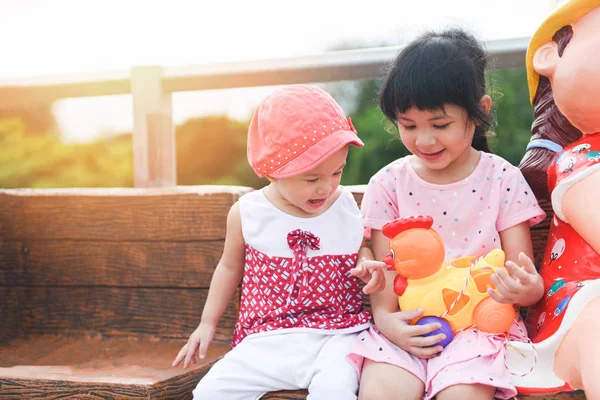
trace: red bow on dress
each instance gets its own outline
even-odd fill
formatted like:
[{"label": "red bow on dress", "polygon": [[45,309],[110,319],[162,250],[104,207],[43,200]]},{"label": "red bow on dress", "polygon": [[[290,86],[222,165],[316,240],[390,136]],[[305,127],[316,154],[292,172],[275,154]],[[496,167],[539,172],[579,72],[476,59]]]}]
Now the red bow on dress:
[{"label": "red bow on dress", "polygon": [[302,282],[299,291],[299,300],[308,293],[308,279],[312,270],[308,265],[307,256],[307,249],[316,250],[320,250],[320,238],[309,231],[304,231],[300,229],[297,229],[288,233],[287,237],[288,245],[294,252],[294,257],[290,279],[290,284],[288,302],[291,300],[291,296],[300,275],[302,275]]}]

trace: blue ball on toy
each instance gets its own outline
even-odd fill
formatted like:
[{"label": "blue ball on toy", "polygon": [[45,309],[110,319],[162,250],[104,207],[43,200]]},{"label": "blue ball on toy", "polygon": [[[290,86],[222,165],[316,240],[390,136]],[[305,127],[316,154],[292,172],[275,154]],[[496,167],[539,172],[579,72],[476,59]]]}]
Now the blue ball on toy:
[{"label": "blue ball on toy", "polygon": [[424,335],[422,336],[429,336],[436,335],[442,333],[446,335],[445,339],[437,343],[436,345],[440,345],[445,348],[453,339],[453,331],[449,323],[445,319],[433,316],[426,316],[421,318],[417,321],[415,325],[424,325],[434,323],[441,323],[441,328]]}]

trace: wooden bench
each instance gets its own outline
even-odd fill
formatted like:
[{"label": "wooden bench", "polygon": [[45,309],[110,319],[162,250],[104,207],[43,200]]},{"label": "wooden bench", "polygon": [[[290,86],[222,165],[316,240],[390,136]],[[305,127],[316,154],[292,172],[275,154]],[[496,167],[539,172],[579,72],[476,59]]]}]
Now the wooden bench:
[{"label": "wooden bench", "polygon": [[[222,252],[227,212],[233,203],[250,188],[239,187],[180,187],[172,189],[114,189],[14,190],[0,191],[0,365],[0,399],[190,399],[192,389],[213,364],[228,351],[239,305],[239,292],[224,314],[207,358],[188,370],[170,367],[175,355],[199,322],[211,276]],[[542,256],[548,227],[548,220],[533,230],[537,259]],[[269,393],[264,399],[304,399],[307,391]],[[584,399],[582,394],[560,394],[536,399]],[[358,201],[362,199],[363,185],[352,188]]]}]

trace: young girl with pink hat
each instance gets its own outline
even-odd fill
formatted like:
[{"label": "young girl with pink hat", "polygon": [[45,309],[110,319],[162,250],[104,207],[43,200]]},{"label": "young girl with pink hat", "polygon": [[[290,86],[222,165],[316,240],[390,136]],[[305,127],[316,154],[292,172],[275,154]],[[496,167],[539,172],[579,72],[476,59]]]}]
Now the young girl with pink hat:
[{"label": "young girl with pink hat", "polygon": [[309,388],[309,399],[356,399],[358,376],[345,356],[357,334],[371,325],[371,314],[363,308],[363,299],[358,277],[366,282],[364,293],[381,290],[385,284],[382,271],[367,263],[355,268],[358,257],[373,258],[368,249],[360,249],[363,238],[362,217],[351,192],[339,185],[350,146],[364,146],[350,120],[331,96],[315,86],[293,85],[275,91],[261,102],[253,115],[248,134],[248,159],[256,174],[269,180],[270,185],[242,196],[229,212],[224,252],[214,274],[200,324],[176,357],[174,367],[184,360],[184,368],[194,361],[197,353],[203,358],[214,335],[217,323],[241,280],[242,288],[239,315],[233,338],[233,349],[215,364],[194,390],[194,398],[227,400],[256,399],[270,391]]}]

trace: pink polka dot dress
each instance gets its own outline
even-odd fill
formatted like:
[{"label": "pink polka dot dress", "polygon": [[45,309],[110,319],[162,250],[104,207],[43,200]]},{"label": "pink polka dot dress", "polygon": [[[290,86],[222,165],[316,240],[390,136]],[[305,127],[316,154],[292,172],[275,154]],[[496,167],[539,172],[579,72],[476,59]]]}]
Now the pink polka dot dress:
[{"label": "pink polka dot dress", "polygon": [[234,347],[249,335],[269,335],[299,331],[304,332],[313,331],[323,334],[332,334],[358,332],[371,326],[371,314],[363,308],[363,298],[358,279],[348,272],[355,266],[363,234],[362,218],[352,194],[345,188],[340,196],[329,209],[320,215],[310,218],[300,218],[285,213],[271,204],[261,191],[252,192],[243,196],[239,201],[243,235],[246,245],[245,266],[238,320],[235,327],[233,341]]},{"label": "pink polka dot dress", "polygon": [[[408,156],[398,160],[381,169],[370,181],[362,203],[362,211],[365,228],[380,230],[384,224],[397,218],[429,214],[434,220],[433,228],[442,236],[446,250],[446,260],[469,255],[481,256],[496,248],[501,248],[499,232],[526,221],[533,225],[543,220],[545,215],[520,171],[502,158],[492,154],[482,153],[480,159],[474,171],[463,180],[450,184],[442,185],[426,182],[418,176],[410,164]],[[496,397],[506,399],[516,395],[516,389],[504,364],[504,335],[494,335],[481,332],[476,329],[467,329],[458,333],[440,355],[428,361],[416,358],[390,342],[374,327],[359,335],[349,357],[359,371],[364,358],[395,365],[409,371],[425,383],[424,399],[430,399],[447,387],[458,384],[483,384],[497,387]],[[523,336],[514,324],[511,332],[512,338]],[[519,320],[519,328],[524,331],[524,324]]]}]

